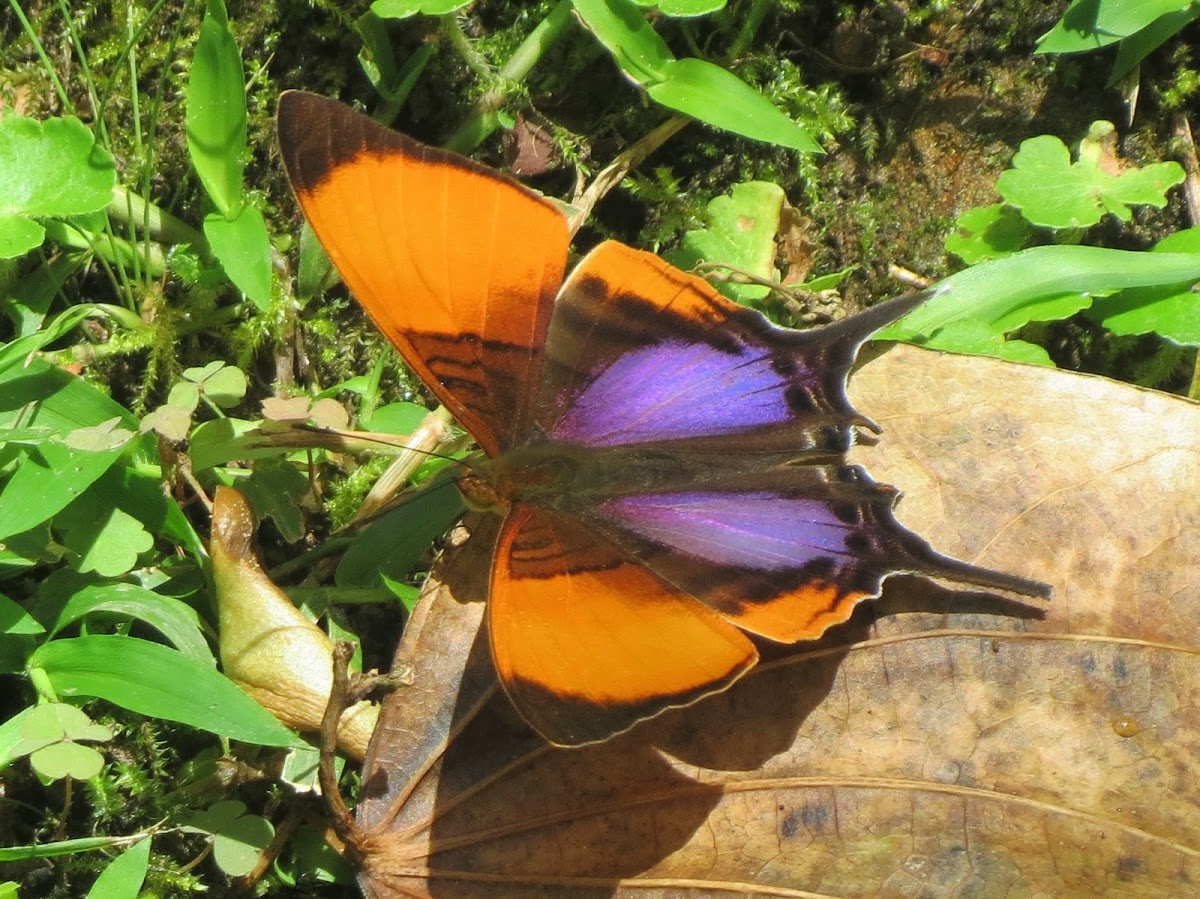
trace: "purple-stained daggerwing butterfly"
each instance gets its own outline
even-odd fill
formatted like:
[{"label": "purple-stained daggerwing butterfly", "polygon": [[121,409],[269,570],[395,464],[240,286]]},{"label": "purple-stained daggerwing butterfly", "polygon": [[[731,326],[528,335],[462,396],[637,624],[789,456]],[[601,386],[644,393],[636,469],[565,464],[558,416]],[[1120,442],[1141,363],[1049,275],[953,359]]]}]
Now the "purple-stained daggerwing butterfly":
[{"label": "purple-stained daggerwing butterfly", "polygon": [[489,168],[398,134],[334,101],[293,91],[279,100],[278,128],[283,160],[300,205],[347,285],[425,384],[472,435],[484,452],[457,483],[470,503],[504,515],[492,563],[487,617],[492,653],[500,681],[521,716],[552,744],[575,745],[603,740],[663,711],[725,689],[754,665],[759,655],[747,634],[783,643],[812,640],[849,617],[858,601],[877,596],[886,576],[904,572],[1032,596],[1048,597],[1048,586],[942,557],[892,517],[896,493],[844,460],[857,428],[876,428],[850,407],[845,379],[863,340],[920,303],[922,295],[900,298],[833,325],[806,332],[784,330],[721,297],[709,284],[650,255],[611,241],[594,248],[567,277],[567,219],[553,204]]}]

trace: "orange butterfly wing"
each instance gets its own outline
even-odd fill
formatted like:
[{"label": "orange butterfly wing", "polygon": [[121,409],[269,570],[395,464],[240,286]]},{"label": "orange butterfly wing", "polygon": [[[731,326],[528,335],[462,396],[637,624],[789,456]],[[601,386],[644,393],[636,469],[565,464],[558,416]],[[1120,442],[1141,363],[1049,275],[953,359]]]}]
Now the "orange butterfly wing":
[{"label": "orange butterfly wing", "polygon": [[494,661],[504,689],[527,722],[550,741],[562,746],[601,741],[669,708],[687,705],[707,695],[724,690],[757,662],[757,651],[747,637],[701,603],[670,586],[571,519],[519,505],[507,517],[498,540],[489,595],[489,630]]},{"label": "orange butterfly wing", "polygon": [[292,90],[280,98],[277,119],[284,164],[302,210],[349,288],[409,365],[490,456],[507,447],[527,429],[550,314],[565,271],[569,241],[566,219],[554,205],[493,171],[454,154],[430,148],[386,128],[332,100]]}]

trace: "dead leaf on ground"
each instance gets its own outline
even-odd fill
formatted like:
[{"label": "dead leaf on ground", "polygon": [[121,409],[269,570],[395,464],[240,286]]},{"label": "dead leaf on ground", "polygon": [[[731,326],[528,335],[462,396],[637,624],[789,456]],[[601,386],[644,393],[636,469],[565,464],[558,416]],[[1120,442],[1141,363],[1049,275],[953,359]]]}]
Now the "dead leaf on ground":
[{"label": "dead leaf on ground", "polygon": [[388,699],[366,763],[359,815],[362,889],[370,899],[397,897],[1005,896],[1181,895],[1200,882],[1198,645],[1200,540],[1200,407],[1182,400],[1090,377],[899,347],[864,365],[852,379],[852,401],[885,428],[881,442],[853,453],[879,479],[904,489],[898,516],[946,553],[1054,583],[1055,598],[1044,611],[977,595],[954,594],[914,578],[894,578],[881,601],[863,604],[853,620],[802,651],[785,647],[728,692],[644,725],[610,743],[573,750],[551,749],[527,731],[498,690],[480,629],[490,541],[477,533],[425,592],[396,658],[416,670],[417,682]]}]

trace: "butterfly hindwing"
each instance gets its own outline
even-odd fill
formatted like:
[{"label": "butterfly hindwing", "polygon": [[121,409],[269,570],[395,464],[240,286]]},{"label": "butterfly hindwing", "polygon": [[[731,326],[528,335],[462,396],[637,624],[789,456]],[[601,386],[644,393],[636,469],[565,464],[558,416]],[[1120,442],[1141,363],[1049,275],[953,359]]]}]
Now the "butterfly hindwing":
[{"label": "butterfly hindwing", "polygon": [[511,445],[527,429],[550,313],[565,272],[569,238],[565,217],[554,205],[512,181],[455,154],[431,148],[388,129],[334,101],[294,90],[281,96],[278,112],[279,140],[287,172],[306,217],[351,291],[415,372],[490,454]]},{"label": "butterfly hindwing", "polygon": [[488,620],[493,657],[502,685],[525,720],[554,744],[576,745],[604,739],[670,707],[686,705],[708,694],[721,691],[752,667],[758,655],[751,641],[697,600],[671,587],[573,519],[519,505],[506,518],[496,549],[489,595]]}]

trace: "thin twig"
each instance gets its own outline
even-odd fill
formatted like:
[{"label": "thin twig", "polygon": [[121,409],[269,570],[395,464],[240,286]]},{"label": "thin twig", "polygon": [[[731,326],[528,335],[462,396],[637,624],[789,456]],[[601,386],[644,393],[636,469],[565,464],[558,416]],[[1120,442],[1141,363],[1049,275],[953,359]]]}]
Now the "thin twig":
[{"label": "thin twig", "polygon": [[357,826],[340,790],[335,769],[338,728],[342,714],[351,703],[349,697],[350,692],[348,666],[354,651],[354,645],[347,641],[339,641],[335,644],[332,658],[333,682],[329,698],[322,721],[320,733],[320,756],[318,772],[320,786],[329,812],[333,828],[346,845],[349,854],[356,855],[359,838]]}]

